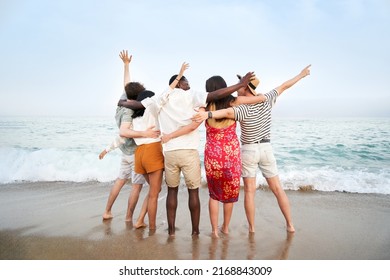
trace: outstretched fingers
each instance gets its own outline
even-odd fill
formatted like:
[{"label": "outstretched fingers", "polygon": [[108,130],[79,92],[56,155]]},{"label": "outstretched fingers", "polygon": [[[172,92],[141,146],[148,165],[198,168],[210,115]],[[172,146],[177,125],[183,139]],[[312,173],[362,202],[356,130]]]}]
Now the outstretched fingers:
[{"label": "outstretched fingers", "polygon": [[189,63],[185,62],[183,62],[182,67],[181,65],[180,73],[183,74],[189,67]]},{"label": "outstretched fingers", "polygon": [[124,63],[130,63],[132,59],[132,55],[130,55],[129,57],[128,52],[127,50],[122,50],[119,55],[119,56]]}]

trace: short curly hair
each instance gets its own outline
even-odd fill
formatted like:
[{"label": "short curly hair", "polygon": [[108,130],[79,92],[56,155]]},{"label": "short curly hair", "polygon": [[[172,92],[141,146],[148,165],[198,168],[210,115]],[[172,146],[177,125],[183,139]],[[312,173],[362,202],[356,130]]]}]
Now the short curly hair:
[{"label": "short curly hair", "polygon": [[136,82],[130,82],[126,84],[125,88],[126,96],[127,94],[127,99],[134,100],[136,100],[139,93],[140,93],[145,90],[145,88],[142,83]]}]

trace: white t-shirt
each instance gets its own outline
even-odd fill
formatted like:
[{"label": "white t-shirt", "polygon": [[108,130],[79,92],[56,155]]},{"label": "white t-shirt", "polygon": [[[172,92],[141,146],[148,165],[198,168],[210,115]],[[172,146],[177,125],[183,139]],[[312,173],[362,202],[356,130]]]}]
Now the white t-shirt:
[{"label": "white t-shirt", "polygon": [[[169,88],[162,93],[146,99],[141,103],[146,107],[154,102],[157,104],[157,110],[159,110],[159,116],[158,118],[160,125],[161,132],[167,134],[172,132],[192,122],[191,118],[195,113],[195,109],[201,107],[205,107],[208,93],[195,91],[190,89],[186,91],[178,88],[173,89]],[[167,151],[183,149],[198,149],[200,140],[198,129],[190,133],[171,140],[167,143],[163,144],[164,151]]]},{"label": "white t-shirt", "polygon": [[[146,106],[144,105],[145,108],[144,115],[133,119],[133,130],[138,131],[143,131],[147,130],[150,126],[155,126],[154,130],[160,130],[159,125],[157,117],[158,111],[157,103],[153,102]],[[135,143],[138,145],[148,144],[158,142],[162,141],[161,140],[160,138],[134,138]],[[142,104],[146,99],[141,102]]]}]

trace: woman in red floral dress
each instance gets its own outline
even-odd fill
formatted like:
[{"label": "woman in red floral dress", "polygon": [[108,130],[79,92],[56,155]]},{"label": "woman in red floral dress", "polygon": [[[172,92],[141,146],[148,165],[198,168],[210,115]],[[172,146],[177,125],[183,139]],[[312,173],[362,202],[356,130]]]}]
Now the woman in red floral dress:
[{"label": "woman in red floral dress", "polygon": [[[224,220],[220,231],[225,234],[229,234],[229,226],[233,209],[233,203],[238,201],[240,189],[241,167],[240,144],[236,132],[236,121],[229,119],[209,119],[205,122],[206,130],[206,140],[204,156],[204,163],[209,192],[209,212],[212,229],[212,236],[219,237],[218,221],[219,209],[219,202],[223,203]],[[208,104],[206,110],[213,111],[230,107],[245,103],[255,103],[262,102],[266,99],[263,95],[248,97],[235,97],[231,95]],[[213,76],[206,81],[206,91],[210,92],[227,86],[223,78],[219,76]]]}]

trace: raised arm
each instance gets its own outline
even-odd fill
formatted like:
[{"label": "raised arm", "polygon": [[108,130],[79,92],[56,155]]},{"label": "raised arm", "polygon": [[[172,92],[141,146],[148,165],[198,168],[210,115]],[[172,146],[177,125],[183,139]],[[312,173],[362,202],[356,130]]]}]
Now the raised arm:
[{"label": "raised arm", "polygon": [[293,78],[285,82],[279,86],[275,88],[280,96],[285,90],[286,90],[308,75],[310,75],[310,70],[311,64],[307,66],[300,72],[300,73]]},{"label": "raised arm", "polygon": [[224,88],[222,88],[212,92],[209,92],[207,98],[206,102],[209,102],[217,100],[227,96],[231,94],[241,88],[247,86],[249,82],[254,76],[254,72],[249,72],[243,77],[242,77],[238,83],[234,85]]},{"label": "raised arm", "polygon": [[189,63],[184,62],[182,65],[178,75],[173,82],[169,85],[171,89],[174,89],[177,85],[181,78],[182,78],[185,71],[186,70],[189,68]]},{"label": "raised arm", "polygon": [[[130,67],[129,65],[132,59],[132,55],[129,56],[127,50],[122,50],[119,55],[120,59],[123,61],[124,65],[124,74],[123,83],[124,81],[123,87],[125,88],[126,85],[131,81],[130,74]],[[126,99],[120,99],[118,102],[118,106],[122,106],[127,108],[135,110],[136,109],[141,109],[139,108],[133,108],[134,106],[138,106],[136,105],[131,106],[133,105],[131,103],[129,104]]]},{"label": "raised arm", "polygon": [[232,106],[236,106],[242,104],[252,104],[264,102],[266,99],[265,95],[261,94],[259,94],[255,96],[238,96],[234,102],[233,102]]},{"label": "raised arm", "polygon": [[132,59],[132,55],[129,56],[127,50],[122,50],[119,55],[124,64],[124,87],[127,86],[125,85],[131,81],[130,76],[130,72],[129,65]]}]

